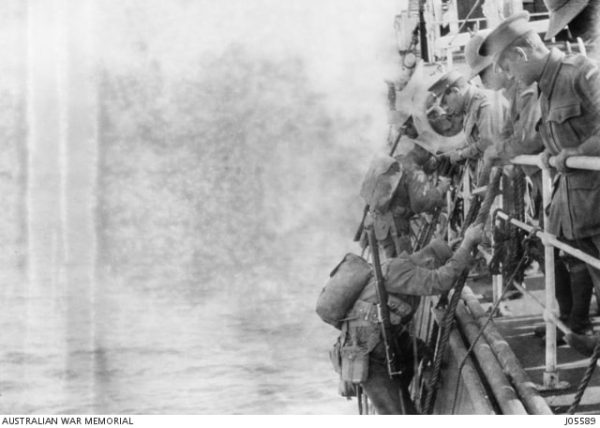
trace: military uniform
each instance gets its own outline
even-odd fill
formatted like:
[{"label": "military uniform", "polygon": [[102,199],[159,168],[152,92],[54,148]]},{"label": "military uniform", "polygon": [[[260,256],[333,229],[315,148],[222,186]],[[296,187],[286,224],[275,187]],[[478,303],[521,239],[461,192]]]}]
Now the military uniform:
[{"label": "military uniform", "polygon": [[374,278],[367,284],[347,317],[347,324],[344,328],[345,335],[342,346],[354,346],[369,354],[368,378],[361,384],[379,414],[401,414],[401,409],[398,397],[401,392],[406,399],[408,413],[413,413],[408,392],[408,386],[412,377],[412,360],[413,354],[410,337],[406,329],[419,304],[421,296],[436,295],[449,290],[456,279],[473,260],[468,249],[461,247],[453,254],[447,244],[441,240],[435,240],[422,250],[411,255],[404,253],[399,257],[387,260],[382,264],[382,268],[386,289],[389,295],[388,303],[393,332],[399,338],[400,346],[398,359],[403,370],[403,375],[392,380],[389,377],[385,360],[385,353],[381,338],[380,327],[377,322],[377,301],[376,282]]},{"label": "military uniform", "polygon": [[[524,80],[534,80],[538,82],[541,117],[537,127],[547,152],[554,156],[582,152],[581,147],[586,150],[596,150],[600,133],[600,76],[596,64],[582,55],[567,56],[555,49],[549,51],[539,42],[533,41],[537,48],[530,50],[528,61],[535,61],[539,69],[516,67],[515,72]],[[595,211],[600,204],[600,171],[572,170],[556,174],[553,183],[553,196],[549,207],[545,207],[549,216],[549,224],[545,225],[547,230],[597,258],[600,252],[600,218]],[[505,50],[521,37],[533,31],[528,21],[529,15],[525,12],[508,18],[491,33],[481,47],[480,54],[494,55],[499,59]],[[580,308],[586,305],[586,285],[577,284],[572,299],[573,311],[588,312]],[[564,26],[562,12],[551,18],[549,32],[559,31]],[[596,287],[600,287],[600,272],[587,267]],[[561,2],[561,8],[557,3],[555,12],[561,9],[568,2]]]},{"label": "military uniform", "polygon": [[[507,160],[521,154],[536,154],[545,150],[541,135],[536,131],[538,123],[541,119],[541,109],[538,97],[539,92],[537,82],[524,88],[522,84],[513,79],[513,84],[507,91],[510,107],[509,119],[514,129],[513,135],[497,144],[497,149],[502,159]],[[576,333],[582,332],[589,326],[589,319],[588,315],[593,285],[590,275],[586,268],[584,263],[572,257],[560,257],[559,250],[555,250],[555,259],[556,297],[559,305],[560,319],[567,324]],[[531,166],[522,166],[523,171],[530,177],[533,185],[532,198],[536,207],[541,204],[542,194],[541,169]]]},{"label": "military uniform", "polygon": [[[577,147],[591,137],[600,134],[600,77],[597,65],[582,55],[566,56],[558,50],[552,50],[539,82],[542,117],[539,128],[547,150],[553,155],[557,155],[562,149]],[[600,218],[596,211],[600,204],[600,172],[592,171],[573,170],[565,174],[558,174],[554,181],[554,195],[549,210],[549,232],[563,238],[582,250],[596,257],[600,256]],[[596,289],[600,291],[600,271],[587,267],[593,279]],[[589,297],[585,297],[589,306]]]},{"label": "military uniform", "polygon": [[491,91],[477,88],[472,85],[467,89],[463,123],[463,130],[465,134],[467,143],[467,147],[458,151],[459,158],[464,159],[479,159],[487,148],[494,144],[494,142],[499,140],[506,132],[504,126],[508,108],[508,104],[504,97],[495,97]]},{"label": "military uniform", "polygon": [[[416,214],[433,211],[437,207],[445,205],[445,195],[440,187],[432,186],[423,170],[417,163],[410,152],[405,156],[397,156],[395,160],[398,164],[401,174],[392,192],[389,204],[379,204],[373,202],[373,190],[367,189],[366,183],[369,179],[369,174],[363,185],[362,196],[371,208],[371,215],[376,238],[382,247],[387,257],[393,257],[404,251],[412,252],[410,237],[410,218]],[[375,188],[381,185],[373,184]],[[395,161],[390,158],[389,162]]]},{"label": "military uniform", "polygon": [[[584,30],[593,30],[596,17],[592,12],[594,11],[590,6],[590,0],[544,0],[545,5],[549,12],[549,25],[545,36],[545,40],[549,40],[556,36],[558,33],[568,25],[571,27],[571,23],[575,18],[579,21],[570,29],[573,33],[575,29],[581,31],[578,27],[582,24],[588,24]],[[589,19],[583,20],[581,15],[589,14]]]},{"label": "military uniform", "polygon": [[[462,127],[466,137],[466,147],[458,150],[450,158],[455,160],[480,158],[484,151],[496,141],[502,134],[508,107],[507,101],[502,97],[495,97],[493,91],[484,90],[469,84],[463,83],[467,85],[463,94],[462,112],[454,112],[454,115],[462,116]],[[448,91],[453,87],[463,85],[459,82],[466,80],[463,75],[456,70],[452,70],[444,75],[428,88],[434,94],[439,98],[446,96]]]},{"label": "military uniform", "polygon": [[[600,133],[600,76],[598,68],[592,61],[581,55],[567,56],[553,48],[539,83],[542,119],[538,128],[549,154],[556,155],[563,149],[578,147],[589,138]],[[596,237],[600,234],[600,218],[596,211],[600,204],[600,172],[576,170],[563,174],[559,174],[555,183],[555,192],[549,211],[550,218],[548,227],[551,233],[573,240]]]}]

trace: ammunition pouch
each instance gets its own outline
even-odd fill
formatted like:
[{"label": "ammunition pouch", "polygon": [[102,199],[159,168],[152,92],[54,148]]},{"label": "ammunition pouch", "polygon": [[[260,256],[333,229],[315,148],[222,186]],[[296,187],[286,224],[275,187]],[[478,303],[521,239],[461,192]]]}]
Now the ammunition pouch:
[{"label": "ammunition pouch", "polygon": [[[344,380],[342,376],[342,366],[349,366],[349,364],[343,364],[342,353],[342,343],[341,345],[342,336],[340,336],[329,352],[330,360],[334,369],[334,371],[340,375],[340,378],[338,386],[338,392],[341,396],[346,398],[353,397],[357,395],[356,390],[356,386],[354,382],[350,381]],[[347,371],[355,371],[351,368],[347,369]]]},{"label": "ammunition pouch", "polygon": [[342,361],[341,358],[341,336],[340,336],[329,352],[330,360],[334,369],[335,373],[341,374]]},{"label": "ammunition pouch", "polygon": [[363,347],[356,345],[349,345],[343,347],[341,350],[341,379],[346,382],[359,383],[366,381],[368,377],[369,361],[369,353]]},{"label": "ammunition pouch", "polygon": [[355,383],[345,381],[341,379],[340,380],[338,386],[338,393],[343,397],[349,398],[352,397],[356,397],[357,395],[357,387]]},{"label": "ammunition pouch", "polygon": [[[381,342],[381,334],[376,304],[360,300],[357,300],[352,309],[348,314],[342,327],[342,333],[330,354],[334,368],[341,376],[342,381],[354,383],[365,382],[369,374],[369,362],[370,354]],[[412,307],[395,296],[389,296],[388,305],[390,309],[390,322],[395,326],[396,334],[409,321],[412,314]]]}]

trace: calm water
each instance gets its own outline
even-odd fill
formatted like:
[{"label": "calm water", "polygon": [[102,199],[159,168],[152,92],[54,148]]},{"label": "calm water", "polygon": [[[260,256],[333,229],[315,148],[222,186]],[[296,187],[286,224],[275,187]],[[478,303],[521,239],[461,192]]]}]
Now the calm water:
[{"label": "calm water", "polygon": [[282,293],[280,284],[261,284],[258,292],[234,293],[230,290],[192,299],[174,292],[170,294],[149,292],[118,284],[105,284],[85,293],[68,293],[59,287],[32,289],[15,282],[6,281],[0,304],[0,332],[2,339],[0,354],[0,413],[54,414],[59,413],[201,414],[355,414],[356,401],[347,401],[337,395],[337,379],[329,364],[327,352],[336,335],[334,329],[322,323],[314,313],[314,303],[319,287]]}]

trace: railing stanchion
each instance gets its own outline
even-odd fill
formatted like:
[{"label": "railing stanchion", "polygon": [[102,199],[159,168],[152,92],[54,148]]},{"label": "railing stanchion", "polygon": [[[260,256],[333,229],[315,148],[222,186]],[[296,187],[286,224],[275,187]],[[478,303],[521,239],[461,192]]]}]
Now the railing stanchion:
[{"label": "railing stanchion", "polygon": [[[463,204],[463,213],[468,213],[470,208],[471,202],[471,197],[472,193],[471,192],[470,179],[469,162],[467,161],[464,166],[465,170],[463,176],[462,184]],[[464,217],[463,220],[464,222]]]},{"label": "railing stanchion", "polygon": [[[557,333],[555,324],[546,316],[545,355],[545,370],[543,376],[543,385],[544,389],[552,389],[559,388],[559,375],[557,367],[557,348],[556,343]],[[545,267],[545,302],[546,310],[551,312],[557,317],[556,309],[557,307],[555,293],[554,249],[550,242],[544,241]],[[545,210],[550,204],[552,193],[552,181],[549,169],[543,167],[542,172],[543,202],[543,209],[544,231],[547,231],[549,218]]]},{"label": "railing stanchion", "polygon": [[[492,276],[492,286],[493,298],[493,302],[495,305],[500,298],[502,294],[504,286],[503,283],[503,278],[502,273]],[[502,192],[495,199],[494,204],[492,208],[492,212],[495,212],[498,208],[503,210],[503,203]],[[496,220],[493,215],[491,219],[493,232]],[[494,245],[493,233],[492,236],[492,249]],[[501,192],[503,191],[502,187],[501,188]],[[501,186],[502,186],[502,179],[501,181]]]}]

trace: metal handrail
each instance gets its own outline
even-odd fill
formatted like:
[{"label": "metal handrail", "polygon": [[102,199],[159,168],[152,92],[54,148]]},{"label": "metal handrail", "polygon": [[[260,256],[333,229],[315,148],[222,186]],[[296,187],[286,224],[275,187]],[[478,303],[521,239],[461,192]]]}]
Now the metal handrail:
[{"label": "metal handrail", "polygon": [[[593,170],[600,171],[600,157],[586,156],[573,156],[568,158],[567,158],[565,163],[567,167],[574,169]],[[544,167],[541,161],[541,155],[519,155],[510,160],[513,164],[535,166],[542,168]],[[550,166],[556,167],[556,157],[550,157],[549,162]]]},{"label": "metal handrail", "polygon": [[[545,305],[520,285],[515,283],[515,287],[535,300],[536,303],[544,309],[544,318],[546,323],[545,370],[543,374],[543,384],[545,388],[556,389],[568,386],[566,382],[559,381],[556,342],[556,327],[566,333],[571,331],[558,318],[556,310],[554,263],[554,252],[556,247],[596,269],[600,269],[600,260],[557,239],[557,237],[519,220],[513,218],[501,210],[496,210],[497,216],[541,239],[544,245],[545,275]],[[510,160],[512,164],[535,166],[541,169],[542,175],[542,192],[543,206],[549,206],[551,202],[553,182],[550,171],[542,162],[542,154],[537,155],[520,155]],[[600,171],[600,157],[582,156],[572,156],[565,160],[566,167],[571,169],[593,171]],[[479,194],[488,191],[486,186],[472,190],[473,194]],[[556,168],[556,157],[549,157],[548,163],[550,167]],[[542,213],[544,217],[544,224],[548,225],[549,219],[548,213],[544,209]],[[467,201],[470,192],[467,192]],[[484,254],[489,258],[489,254]]]},{"label": "metal handrail", "polygon": [[496,215],[504,220],[508,221],[512,224],[540,238],[544,242],[546,242],[559,249],[573,256],[598,269],[600,269],[600,260],[593,257],[588,254],[565,243],[557,239],[556,236],[540,230],[519,220],[512,218],[506,213],[502,211],[497,211]]},{"label": "metal handrail", "polygon": [[[600,171],[600,157],[584,156],[573,156],[568,158],[565,163],[568,168],[575,169]],[[543,168],[540,156],[538,155],[520,155],[511,159],[511,163],[518,165],[535,166],[539,168]],[[482,186],[472,190],[470,194],[475,195],[484,194],[487,190],[487,186]],[[556,158],[552,156],[549,160],[550,166],[556,168]]]},{"label": "metal handrail", "polygon": [[[433,25],[446,25],[455,23],[460,24],[466,22],[480,22],[487,21],[487,17],[479,17],[477,18],[461,19],[446,21],[441,21],[437,20],[429,22]],[[550,13],[546,12],[540,12],[536,13],[530,13],[530,18],[539,16],[544,17],[548,17]]]}]

